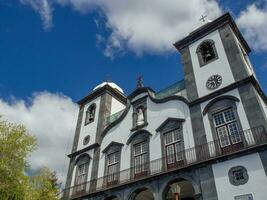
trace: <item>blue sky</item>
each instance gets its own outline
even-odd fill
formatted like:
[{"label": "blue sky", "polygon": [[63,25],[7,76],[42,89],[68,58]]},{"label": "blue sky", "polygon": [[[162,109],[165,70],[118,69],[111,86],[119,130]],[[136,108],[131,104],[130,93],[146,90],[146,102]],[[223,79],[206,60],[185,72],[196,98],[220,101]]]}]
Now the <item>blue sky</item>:
[{"label": "blue sky", "polygon": [[[183,75],[180,57],[177,51],[158,54],[152,54],[147,51],[141,56],[130,50],[126,49],[112,58],[105,56],[103,52],[104,47],[98,44],[97,39],[97,34],[109,34],[107,29],[103,27],[97,27],[95,20],[104,21],[97,10],[82,14],[74,10],[69,6],[55,5],[53,13],[53,26],[48,30],[44,30],[40,17],[31,7],[14,0],[2,0],[0,3],[0,17],[1,21],[0,28],[0,72],[2,76],[0,83],[0,93],[2,98],[8,98],[12,95],[18,98],[25,98],[31,95],[33,92],[46,90],[52,92],[61,92],[69,96],[75,101],[87,94],[95,85],[105,80],[107,76],[111,76],[113,81],[122,87],[128,95],[135,87],[135,79],[139,74],[143,74],[145,84],[157,90],[159,90],[180,79],[182,79]],[[261,50],[251,54],[251,59],[256,70],[264,90],[267,91],[265,84],[267,78],[263,75],[266,70],[266,52]],[[220,6],[232,12],[235,17],[239,15],[241,11],[245,10],[253,1],[228,1],[221,1]]]},{"label": "blue sky", "polygon": [[212,1],[206,0],[113,0],[0,0],[0,114],[10,121],[24,124],[30,132],[37,136],[39,143],[39,150],[29,159],[35,170],[42,165],[46,165],[58,172],[60,180],[64,181],[66,174],[67,158],[73,138],[77,114],[77,106],[74,102],[85,96],[98,84],[110,77],[128,94],[135,89],[137,75],[143,75],[145,85],[149,86],[158,91],[183,78],[183,72],[179,53],[171,46],[174,42],[182,38],[198,25],[200,16],[205,13],[212,20],[227,11],[231,12],[252,49],[250,57],[262,87],[267,93],[267,56],[267,0],[241,0],[237,1],[229,0]]}]

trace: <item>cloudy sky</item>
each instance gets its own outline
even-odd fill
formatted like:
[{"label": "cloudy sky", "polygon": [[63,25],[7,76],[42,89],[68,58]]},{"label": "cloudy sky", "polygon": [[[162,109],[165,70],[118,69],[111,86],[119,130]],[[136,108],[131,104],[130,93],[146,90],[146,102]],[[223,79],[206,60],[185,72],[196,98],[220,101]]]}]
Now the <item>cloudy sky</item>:
[{"label": "cloudy sky", "polygon": [[251,58],[264,91],[267,92],[267,56],[267,0],[222,0],[218,1],[208,0],[78,0],[0,0],[0,113],[4,118],[13,122],[25,124],[30,131],[38,137],[39,149],[31,156],[30,161],[34,169],[46,165],[57,171],[62,181],[64,181],[68,160],[66,156],[70,151],[77,117],[77,106],[75,102],[87,94],[96,85],[110,77],[128,94],[134,89],[136,77],[140,74],[144,75],[145,84],[153,88],[157,91],[181,79],[183,75],[179,54],[175,50],[172,44],[186,35],[200,23],[199,18],[203,15],[207,15],[211,20],[226,12],[230,12],[233,16],[252,49]]}]

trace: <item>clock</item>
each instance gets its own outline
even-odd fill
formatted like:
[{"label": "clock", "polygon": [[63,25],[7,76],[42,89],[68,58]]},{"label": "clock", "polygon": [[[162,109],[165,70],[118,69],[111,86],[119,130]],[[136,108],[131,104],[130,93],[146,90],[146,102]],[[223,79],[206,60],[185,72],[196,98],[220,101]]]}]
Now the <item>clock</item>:
[{"label": "clock", "polygon": [[220,75],[216,74],[214,75],[213,75],[210,77],[208,79],[206,83],[206,87],[209,89],[215,89],[219,87],[221,85],[222,81],[222,77]]}]

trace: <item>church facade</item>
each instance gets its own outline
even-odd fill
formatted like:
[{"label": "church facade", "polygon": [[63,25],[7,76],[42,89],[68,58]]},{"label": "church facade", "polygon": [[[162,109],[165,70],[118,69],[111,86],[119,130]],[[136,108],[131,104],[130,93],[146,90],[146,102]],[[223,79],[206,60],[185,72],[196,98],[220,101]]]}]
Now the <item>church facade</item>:
[{"label": "church facade", "polygon": [[66,184],[63,199],[98,200],[167,200],[175,199],[188,200],[267,200],[267,99],[260,86],[248,56],[250,49],[237,27],[230,14],[226,14],[212,21],[207,21],[174,45],[181,55],[184,69],[184,79],[159,92],[143,85],[140,79],[136,88],[130,95],[126,96],[120,87],[111,82],[105,82],[98,86],[88,95],[78,102],[80,108],[77,122],[72,151],[68,156],[70,161]]}]

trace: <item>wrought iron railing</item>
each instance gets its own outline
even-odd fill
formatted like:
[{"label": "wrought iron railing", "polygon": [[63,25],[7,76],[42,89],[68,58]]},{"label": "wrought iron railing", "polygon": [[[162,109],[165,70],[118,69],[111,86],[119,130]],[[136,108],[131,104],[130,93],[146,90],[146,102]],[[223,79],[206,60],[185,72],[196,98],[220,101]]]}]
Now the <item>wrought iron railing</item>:
[{"label": "wrought iron railing", "polygon": [[254,128],[242,131],[240,134],[242,138],[242,142],[222,148],[219,141],[214,141],[188,149],[186,149],[178,154],[169,156],[179,157],[179,160],[174,162],[170,163],[170,159],[163,157],[159,159],[146,163],[144,169],[147,169],[140,175],[136,176],[134,173],[134,168],[130,168],[119,172],[115,175],[116,179],[111,182],[108,182],[108,178],[107,176],[92,180],[85,183],[68,188],[65,189],[63,195],[63,199],[73,199],[92,193],[114,187],[124,184],[151,177],[166,173],[167,172],[180,169],[200,163],[216,159],[222,157],[240,152],[260,146],[267,144],[267,134],[263,126],[259,126]]}]

